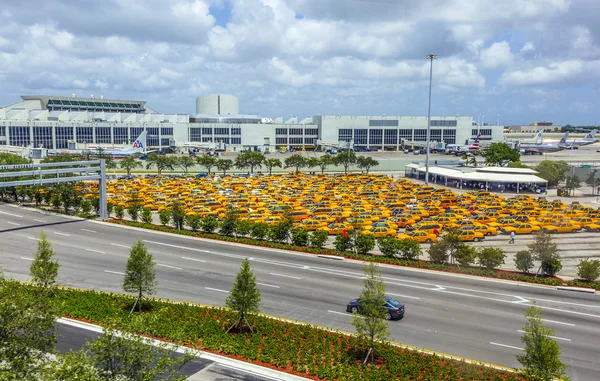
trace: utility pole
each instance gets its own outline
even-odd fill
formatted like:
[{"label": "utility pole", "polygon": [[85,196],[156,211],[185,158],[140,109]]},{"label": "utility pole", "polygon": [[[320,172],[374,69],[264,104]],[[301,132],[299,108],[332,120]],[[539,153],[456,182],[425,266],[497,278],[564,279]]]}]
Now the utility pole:
[{"label": "utility pole", "polygon": [[426,148],[426,165],[425,182],[428,186],[429,182],[429,170],[430,148],[431,126],[431,103],[432,81],[432,72],[433,60],[437,58],[437,55],[433,54],[429,54],[426,58],[430,60],[430,65],[429,88],[429,97],[428,108],[427,125]]}]

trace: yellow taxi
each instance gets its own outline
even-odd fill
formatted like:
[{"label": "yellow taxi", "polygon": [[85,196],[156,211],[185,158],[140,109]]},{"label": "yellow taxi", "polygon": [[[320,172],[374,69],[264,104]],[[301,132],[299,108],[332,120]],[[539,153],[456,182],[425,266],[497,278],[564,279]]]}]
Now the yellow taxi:
[{"label": "yellow taxi", "polygon": [[579,230],[576,226],[569,222],[557,222],[553,224],[545,227],[543,229],[549,233],[571,233],[577,230]]},{"label": "yellow taxi", "polygon": [[378,238],[386,237],[390,236],[395,237],[397,234],[396,230],[384,227],[371,227],[370,229],[361,231],[361,234],[370,234]]},{"label": "yellow taxi", "polygon": [[462,241],[478,242],[483,240],[485,236],[481,233],[473,230],[459,230],[456,235],[459,240]]},{"label": "yellow taxi", "polygon": [[417,231],[413,231],[410,235],[406,234],[401,234],[397,235],[397,238],[402,240],[403,239],[411,239],[416,241],[420,243],[432,243],[437,242],[438,238],[436,235],[428,231],[416,230]]},{"label": "yellow taxi", "polygon": [[540,230],[540,226],[528,223],[516,223],[510,226],[504,227],[502,229],[503,234],[504,233],[510,233],[514,232],[516,234],[530,234]]}]

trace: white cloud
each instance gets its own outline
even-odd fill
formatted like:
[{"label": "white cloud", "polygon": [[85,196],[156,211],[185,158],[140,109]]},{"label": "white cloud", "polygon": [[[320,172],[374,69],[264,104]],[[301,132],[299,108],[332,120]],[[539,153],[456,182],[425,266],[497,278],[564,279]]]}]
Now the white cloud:
[{"label": "white cloud", "polygon": [[524,45],[520,51],[523,53],[525,53],[530,52],[535,50],[535,47],[533,43],[532,42],[528,42],[524,44]]},{"label": "white cloud", "polygon": [[546,66],[538,66],[530,69],[520,70],[504,73],[499,81],[505,85],[523,86],[532,85],[539,85],[563,82],[573,78],[583,73],[585,66],[583,62],[578,60],[569,60],[571,61],[555,62],[551,63]]},{"label": "white cloud", "polygon": [[503,67],[508,65],[512,62],[513,58],[510,48],[510,44],[506,41],[496,42],[489,47],[481,51],[481,62],[483,67],[488,68],[494,68]]}]

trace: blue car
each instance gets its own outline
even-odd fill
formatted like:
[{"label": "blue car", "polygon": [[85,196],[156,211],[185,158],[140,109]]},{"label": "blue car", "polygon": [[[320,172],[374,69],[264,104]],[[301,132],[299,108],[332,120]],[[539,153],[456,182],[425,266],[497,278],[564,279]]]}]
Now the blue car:
[{"label": "blue car", "polygon": [[[395,320],[402,319],[404,315],[405,311],[404,305],[395,299],[384,295],[384,306],[387,310],[386,317],[385,315],[386,320]],[[347,306],[346,311],[352,313],[356,312],[360,313],[360,299],[352,299]]]}]

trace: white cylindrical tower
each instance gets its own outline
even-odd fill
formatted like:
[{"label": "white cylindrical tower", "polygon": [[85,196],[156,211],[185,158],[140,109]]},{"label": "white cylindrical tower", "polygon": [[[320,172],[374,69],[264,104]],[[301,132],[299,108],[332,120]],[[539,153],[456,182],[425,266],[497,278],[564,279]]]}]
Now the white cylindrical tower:
[{"label": "white cylindrical tower", "polygon": [[230,114],[233,115],[239,115],[239,101],[237,97],[231,95],[221,94],[207,94],[196,98],[196,113],[199,114],[226,115]]}]

